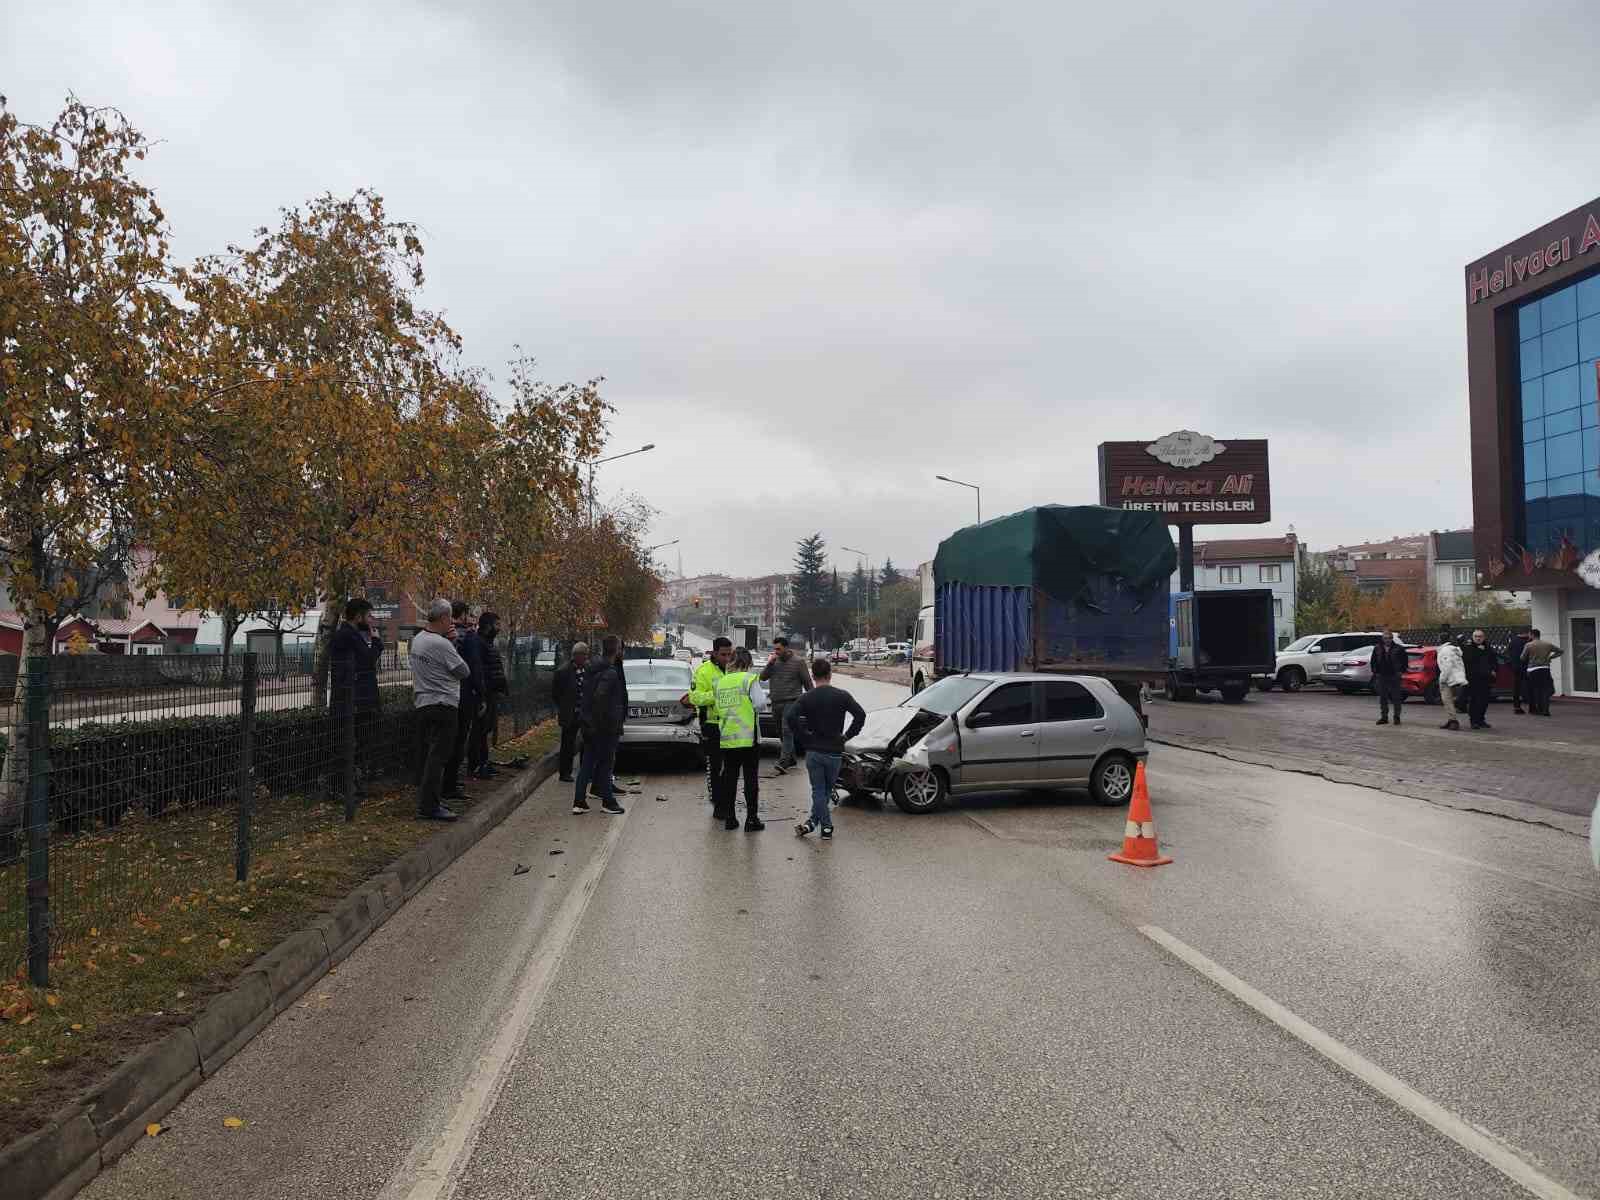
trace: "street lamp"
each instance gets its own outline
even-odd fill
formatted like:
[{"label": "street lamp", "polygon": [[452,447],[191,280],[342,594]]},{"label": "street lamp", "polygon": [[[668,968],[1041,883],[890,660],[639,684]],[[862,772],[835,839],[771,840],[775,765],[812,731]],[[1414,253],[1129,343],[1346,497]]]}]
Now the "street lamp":
[{"label": "street lamp", "polygon": [[596,467],[623,458],[653,450],[655,446],[652,442],[634,450],[596,460],[591,460],[589,467],[589,519],[592,527],[594,524],[594,476]]},{"label": "street lamp", "polygon": [[[865,593],[870,594],[872,586],[872,567],[871,558],[864,552],[857,549],[841,545],[842,550],[860,555],[865,561]],[[866,594],[858,599],[858,636],[865,638]]]},{"label": "street lamp", "polygon": [[936,476],[937,480],[970,488],[975,491],[977,502],[977,520],[981,524],[981,489],[978,485],[955,479],[941,474]]}]

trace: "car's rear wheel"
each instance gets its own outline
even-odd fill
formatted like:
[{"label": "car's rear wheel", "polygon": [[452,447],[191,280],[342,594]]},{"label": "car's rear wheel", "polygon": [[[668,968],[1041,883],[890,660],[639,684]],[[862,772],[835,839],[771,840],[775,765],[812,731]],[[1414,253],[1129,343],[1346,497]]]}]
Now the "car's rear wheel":
[{"label": "car's rear wheel", "polygon": [[1136,768],[1133,760],[1121,753],[1114,753],[1106,756],[1097,763],[1090,776],[1090,792],[1095,801],[1105,806],[1116,806],[1126,803],[1131,799]]},{"label": "car's rear wheel", "polygon": [[942,773],[934,769],[920,769],[896,775],[891,783],[891,794],[897,806],[907,813],[919,815],[935,811],[943,805],[948,796],[948,788]]},{"label": "car's rear wheel", "polygon": [[1289,666],[1278,674],[1278,682],[1286,692],[1297,692],[1303,688],[1306,682],[1306,676],[1304,670],[1295,666]]}]

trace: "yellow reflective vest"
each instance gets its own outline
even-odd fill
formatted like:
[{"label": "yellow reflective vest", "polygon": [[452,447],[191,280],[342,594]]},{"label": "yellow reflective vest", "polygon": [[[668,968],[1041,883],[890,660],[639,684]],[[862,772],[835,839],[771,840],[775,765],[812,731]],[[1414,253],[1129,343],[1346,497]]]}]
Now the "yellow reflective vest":
[{"label": "yellow reflective vest", "polygon": [[721,675],[714,687],[715,708],[720,729],[720,744],[723,749],[737,749],[755,745],[757,732],[757,715],[750,693],[752,687],[759,682],[759,677],[752,672],[736,671]]},{"label": "yellow reflective vest", "polygon": [[724,673],[721,667],[711,658],[706,658],[695,671],[689,696],[690,702],[698,708],[702,719],[709,725],[718,725],[718,719],[715,707],[715,689],[717,681],[722,678]]}]

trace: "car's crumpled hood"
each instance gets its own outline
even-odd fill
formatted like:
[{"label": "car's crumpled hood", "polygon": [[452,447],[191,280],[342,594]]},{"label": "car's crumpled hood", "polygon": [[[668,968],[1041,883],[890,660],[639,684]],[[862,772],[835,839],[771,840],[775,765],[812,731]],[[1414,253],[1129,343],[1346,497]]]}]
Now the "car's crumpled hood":
[{"label": "car's crumpled hood", "polygon": [[911,705],[906,705],[874,710],[868,713],[863,729],[845,745],[850,752],[888,751],[891,742],[901,734],[919,717],[936,724],[944,719]]}]

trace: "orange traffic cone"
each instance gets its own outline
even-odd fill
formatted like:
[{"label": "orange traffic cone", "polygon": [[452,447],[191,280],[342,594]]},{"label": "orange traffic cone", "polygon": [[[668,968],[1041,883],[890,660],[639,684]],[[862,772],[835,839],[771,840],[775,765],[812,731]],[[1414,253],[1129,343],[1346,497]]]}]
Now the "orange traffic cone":
[{"label": "orange traffic cone", "polygon": [[1152,867],[1171,863],[1174,859],[1160,854],[1147,787],[1144,762],[1139,762],[1136,767],[1134,787],[1127,820],[1122,851],[1108,855],[1108,860],[1140,867]]}]

